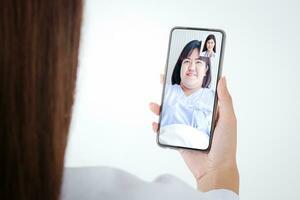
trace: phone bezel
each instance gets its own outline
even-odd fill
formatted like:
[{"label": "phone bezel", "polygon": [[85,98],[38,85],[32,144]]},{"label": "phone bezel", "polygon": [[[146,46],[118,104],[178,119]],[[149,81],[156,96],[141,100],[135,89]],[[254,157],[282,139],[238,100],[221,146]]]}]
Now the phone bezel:
[{"label": "phone bezel", "polygon": [[[187,27],[176,26],[171,29],[169,36],[169,42],[168,46],[167,59],[164,73],[166,77],[168,71],[168,67],[170,52],[171,43],[172,39],[172,35],[173,31],[178,29],[183,30],[189,30],[204,31],[219,32],[222,34],[222,38],[220,51],[220,55],[218,68],[217,79],[217,84],[216,84],[214,101],[213,112],[211,127],[209,142],[208,148],[204,149],[199,149],[181,146],[176,146],[164,144],[159,141],[160,130],[161,114],[159,117],[159,123],[157,135],[157,144],[161,147],[165,148],[178,149],[178,148],[182,149],[197,150],[195,151],[209,152],[210,149],[212,144],[214,130],[216,121],[217,107],[218,102],[217,91],[217,86],[221,76],[223,67],[223,62],[225,43],[226,35],[224,30],[218,29],[203,28]],[[161,102],[160,113],[161,113],[163,106],[164,96],[166,83],[166,79],[165,77],[164,79]]]}]

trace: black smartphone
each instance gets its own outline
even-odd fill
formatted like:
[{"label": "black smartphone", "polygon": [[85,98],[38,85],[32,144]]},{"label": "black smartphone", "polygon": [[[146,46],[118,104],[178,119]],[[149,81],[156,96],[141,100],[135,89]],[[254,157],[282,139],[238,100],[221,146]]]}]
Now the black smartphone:
[{"label": "black smartphone", "polygon": [[167,61],[165,72],[160,115],[157,142],[161,147],[180,148],[204,151],[210,151],[215,124],[217,104],[217,84],[221,75],[223,56],[225,41],[225,31],[217,29],[194,28],[186,27],[174,27],[170,33]]}]

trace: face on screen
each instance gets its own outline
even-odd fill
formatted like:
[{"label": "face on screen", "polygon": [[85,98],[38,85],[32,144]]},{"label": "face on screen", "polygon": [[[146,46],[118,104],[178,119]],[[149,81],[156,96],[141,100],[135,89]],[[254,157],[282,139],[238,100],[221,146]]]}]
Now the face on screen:
[{"label": "face on screen", "polygon": [[187,29],[183,29],[179,28],[172,31],[169,49],[168,61],[167,65],[162,105],[162,110],[160,118],[159,141],[160,144],[174,147],[179,147],[203,150],[206,150],[209,146],[214,108],[216,87],[218,76],[220,52],[222,41],[222,32],[214,31]]},{"label": "face on screen", "polygon": [[204,76],[205,76],[207,70],[205,61],[201,60],[199,55],[199,50],[197,49],[193,49],[190,55],[182,61],[180,75],[181,81],[180,85],[187,90],[196,90],[200,88],[201,88]]}]

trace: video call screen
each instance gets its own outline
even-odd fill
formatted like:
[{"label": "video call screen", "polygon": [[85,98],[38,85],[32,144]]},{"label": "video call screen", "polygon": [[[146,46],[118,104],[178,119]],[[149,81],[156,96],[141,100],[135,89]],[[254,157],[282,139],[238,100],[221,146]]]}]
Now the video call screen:
[{"label": "video call screen", "polygon": [[212,31],[191,29],[175,28],[171,32],[167,65],[163,95],[158,142],[163,145],[204,150],[208,148],[211,134],[217,83],[220,63],[220,55],[222,47],[222,40],[224,36],[222,31]]}]

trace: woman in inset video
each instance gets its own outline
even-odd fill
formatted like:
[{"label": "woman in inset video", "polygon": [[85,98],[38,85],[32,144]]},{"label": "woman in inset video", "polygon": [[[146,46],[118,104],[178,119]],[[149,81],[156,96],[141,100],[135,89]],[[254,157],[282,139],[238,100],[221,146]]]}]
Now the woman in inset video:
[{"label": "woman in inset video", "polygon": [[215,58],[216,56],[216,39],[214,35],[213,34],[209,34],[211,35],[208,35],[205,41],[205,43],[203,49],[201,53],[201,56],[203,56],[211,58]]},{"label": "woman in inset video", "polygon": [[192,148],[199,148],[204,149],[208,147],[211,124],[213,110],[214,92],[210,87],[211,79],[210,59],[208,57],[200,56],[201,42],[202,41],[194,40],[188,43],[183,49],[177,61],[172,74],[171,80],[172,84],[166,84],[162,113],[160,128],[160,143],[178,146],[188,146]]}]

